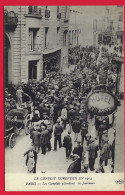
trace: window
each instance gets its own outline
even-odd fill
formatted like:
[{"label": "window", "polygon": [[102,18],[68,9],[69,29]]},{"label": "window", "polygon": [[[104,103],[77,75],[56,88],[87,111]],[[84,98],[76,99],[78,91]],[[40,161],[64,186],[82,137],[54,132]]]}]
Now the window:
[{"label": "window", "polygon": [[45,6],[45,19],[49,19],[50,17],[50,10],[48,10],[48,6]]},{"label": "window", "polygon": [[29,74],[28,78],[31,79],[37,79],[37,62],[39,61],[34,60],[36,61],[29,61]]},{"label": "window", "polygon": [[41,8],[38,8],[38,6],[29,6],[28,9],[28,14],[39,15],[41,15]]},{"label": "window", "polygon": [[77,46],[79,42],[78,38],[79,40],[79,30],[77,30]]},{"label": "window", "polygon": [[59,13],[59,6],[57,6],[57,17]]},{"label": "window", "polygon": [[39,29],[37,28],[29,28],[29,44],[28,44],[30,52],[31,51],[39,51],[40,47],[39,40],[38,36],[39,38]]},{"label": "window", "polygon": [[59,8],[59,6],[57,6],[57,17],[60,21],[61,18],[61,14]]},{"label": "window", "polygon": [[49,28],[47,27],[45,27],[45,48],[48,47],[49,41],[49,35],[48,37]]},{"label": "window", "polygon": [[123,21],[123,13],[122,11],[119,15],[119,21]]},{"label": "window", "polygon": [[74,29],[72,32],[72,44],[74,44]]},{"label": "window", "polygon": [[76,43],[76,29],[75,31],[75,45]]},{"label": "window", "polygon": [[57,45],[59,45],[60,41],[60,27],[57,27]]},{"label": "window", "polygon": [[69,44],[71,44],[71,31],[69,31]]},{"label": "window", "polygon": [[66,46],[67,44],[67,31],[64,31],[63,36],[63,46]]}]

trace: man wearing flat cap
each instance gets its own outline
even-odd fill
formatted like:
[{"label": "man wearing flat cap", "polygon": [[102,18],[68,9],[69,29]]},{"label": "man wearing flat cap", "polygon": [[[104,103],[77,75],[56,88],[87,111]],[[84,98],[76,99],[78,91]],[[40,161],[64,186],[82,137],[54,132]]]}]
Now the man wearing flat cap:
[{"label": "man wearing flat cap", "polygon": [[65,136],[63,140],[63,147],[67,148],[66,149],[66,158],[69,159],[70,153],[71,155],[72,145],[72,139],[70,135],[71,133],[70,129],[68,132],[68,135]]},{"label": "man wearing flat cap", "polygon": [[58,150],[57,149],[57,140],[59,144],[59,148],[63,147],[62,146],[61,137],[63,130],[63,128],[61,124],[60,126],[60,121],[61,120],[57,119],[57,124],[55,125],[54,136],[54,151]]},{"label": "man wearing flat cap", "polygon": [[95,144],[95,140],[96,139],[92,138],[90,139],[90,143],[87,150],[88,151],[89,163],[89,167],[91,171],[92,171],[96,170],[94,168],[95,160],[97,157],[98,146]]},{"label": "man wearing flat cap", "polygon": [[73,152],[73,154],[76,154],[80,157],[80,161],[82,161],[82,160],[83,146],[81,145],[81,141],[79,140],[77,141],[77,145],[78,146],[74,147]]},{"label": "man wearing flat cap", "polygon": [[104,161],[105,162],[105,166],[109,165],[108,164],[108,160],[111,159],[111,144],[109,144],[109,139],[107,138],[109,137],[105,138],[105,142],[102,147],[102,149],[100,155],[100,164],[104,163],[102,162]]}]

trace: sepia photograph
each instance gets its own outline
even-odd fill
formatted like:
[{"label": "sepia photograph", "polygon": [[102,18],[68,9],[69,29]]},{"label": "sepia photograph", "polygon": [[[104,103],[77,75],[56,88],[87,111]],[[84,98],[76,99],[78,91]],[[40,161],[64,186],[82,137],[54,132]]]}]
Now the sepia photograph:
[{"label": "sepia photograph", "polygon": [[91,174],[98,173],[110,174],[119,173],[124,173],[124,7],[120,5],[112,6],[4,6],[4,105],[5,131],[4,135],[5,145],[5,175],[16,174],[25,174],[30,175],[41,174],[41,177],[47,174],[53,173],[55,175],[59,173],[68,175],[72,173],[78,173],[80,177],[85,173]]}]

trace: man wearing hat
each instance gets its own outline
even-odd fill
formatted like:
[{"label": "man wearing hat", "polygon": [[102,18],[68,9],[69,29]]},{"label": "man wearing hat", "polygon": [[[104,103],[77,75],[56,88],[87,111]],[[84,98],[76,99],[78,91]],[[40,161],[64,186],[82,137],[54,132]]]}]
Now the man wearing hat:
[{"label": "man wearing hat", "polygon": [[51,141],[50,141],[52,137],[53,130],[53,126],[50,122],[47,126],[47,128],[49,135],[49,143],[47,145],[49,151],[51,151]]},{"label": "man wearing hat", "polygon": [[81,162],[82,160],[83,146],[81,145],[81,141],[79,140],[77,141],[77,145],[78,146],[74,147],[73,152],[73,154],[77,154],[80,158]]},{"label": "man wearing hat", "polygon": [[72,161],[67,170],[67,173],[79,173],[81,170],[81,166],[80,157],[76,154],[75,154],[71,156],[70,157],[73,162]]},{"label": "man wearing hat", "polygon": [[103,120],[99,126],[98,130],[99,136],[99,146],[101,149],[101,144],[103,131],[110,129],[109,128],[109,123],[105,120],[107,119],[103,119]]},{"label": "man wearing hat", "polygon": [[53,120],[54,124],[56,123],[58,116],[59,108],[58,107],[58,103],[56,101],[54,104],[53,116]]},{"label": "man wearing hat", "polygon": [[77,141],[79,133],[80,133],[81,125],[79,118],[79,116],[78,116],[73,120],[72,124],[72,128],[74,133],[75,133],[75,137],[74,141]]},{"label": "man wearing hat", "polygon": [[72,125],[72,123],[75,117],[75,113],[76,115],[74,108],[74,107],[75,106],[71,105],[69,110],[68,113],[69,123],[71,127]]},{"label": "man wearing hat", "polygon": [[49,133],[46,127],[44,126],[42,126],[42,131],[40,137],[40,144],[42,152],[41,153],[45,155],[46,153],[46,148],[48,145],[50,141]]},{"label": "man wearing hat", "polygon": [[90,143],[87,150],[88,151],[89,165],[90,170],[92,171],[96,170],[94,168],[95,160],[97,157],[98,146],[95,144],[95,142],[94,138],[91,138],[90,141]]},{"label": "man wearing hat", "polygon": [[88,124],[85,122],[83,122],[81,126],[81,130],[82,142],[82,146],[84,142],[84,138],[87,142],[87,137],[86,136],[88,132]]},{"label": "man wearing hat", "polygon": [[32,136],[32,141],[34,149],[37,153],[39,152],[40,148],[39,141],[41,132],[40,134],[39,130],[40,130],[39,124],[36,124],[35,129],[37,130],[33,130],[31,134]]},{"label": "man wearing hat", "polygon": [[55,125],[54,136],[54,151],[58,150],[57,149],[57,140],[59,144],[59,148],[63,147],[62,146],[61,137],[63,130],[63,128],[61,124],[60,126],[60,121],[61,120],[57,119],[57,124]]},{"label": "man wearing hat", "polygon": [[21,107],[22,105],[22,101],[23,91],[21,86],[19,86],[16,92],[16,94],[18,101],[18,106]]},{"label": "man wearing hat", "polygon": [[109,165],[108,164],[108,159],[112,158],[111,157],[111,144],[107,143],[109,142],[108,136],[105,140],[105,142],[102,147],[102,149],[100,153],[100,164],[102,164],[104,160],[105,163],[105,166]]},{"label": "man wearing hat", "polygon": [[68,135],[65,136],[63,140],[63,147],[67,148],[66,149],[66,158],[69,159],[70,153],[71,155],[72,145],[72,139],[70,135],[71,133],[71,131],[68,131]]},{"label": "man wearing hat", "polygon": [[105,142],[106,139],[107,141],[108,135],[108,131],[106,130],[102,132],[101,145],[101,149],[104,144]]},{"label": "man wearing hat", "polygon": [[65,104],[64,107],[62,109],[61,114],[61,118],[63,122],[64,126],[64,130],[66,128],[67,114],[67,108],[66,110],[67,106]]}]

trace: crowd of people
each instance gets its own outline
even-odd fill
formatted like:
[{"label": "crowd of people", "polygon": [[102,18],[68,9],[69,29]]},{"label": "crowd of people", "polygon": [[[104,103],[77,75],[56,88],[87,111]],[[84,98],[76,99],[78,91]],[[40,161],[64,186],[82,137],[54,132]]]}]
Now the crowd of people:
[{"label": "crowd of people", "polygon": [[[28,94],[33,103],[32,106],[27,103],[27,108],[32,116],[32,125],[30,129],[30,138],[32,147],[23,155],[27,155],[26,164],[29,173],[36,173],[36,169],[38,153],[41,151],[42,155],[46,155],[46,152],[51,152],[52,148],[56,152],[59,144],[59,148],[64,147],[66,151],[66,157],[67,161],[72,158],[72,162],[67,171],[69,173],[75,173],[93,171],[95,170],[96,173],[105,172],[104,167],[108,165],[108,160],[111,159],[112,172],[114,172],[114,141],[109,144],[108,130],[111,126],[108,115],[100,118],[87,112],[87,96],[90,91],[94,90],[95,86],[102,84],[106,85],[107,90],[115,94],[116,90],[116,70],[112,63],[112,57],[106,54],[109,52],[103,47],[101,49],[87,46],[86,48],[77,47],[70,49],[69,56],[69,64],[75,64],[76,66],[74,70],[69,75],[54,71],[47,74],[41,81],[31,80],[26,84],[22,82],[18,87],[13,87],[11,86],[5,89],[5,108],[6,112],[10,109],[17,107],[22,109],[23,101],[23,93]],[[96,136],[91,135],[90,126],[91,120],[95,120],[94,124],[96,131]],[[95,161],[99,154],[98,169],[94,169]],[[62,133],[67,132],[63,139],[62,141]],[[74,133],[74,139],[73,141],[71,134]],[[52,143],[52,135],[54,138],[54,143]],[[74,148],[74,142],[78,144]],[[86,158],[86,153],[88,154],[87,161]]]}]

